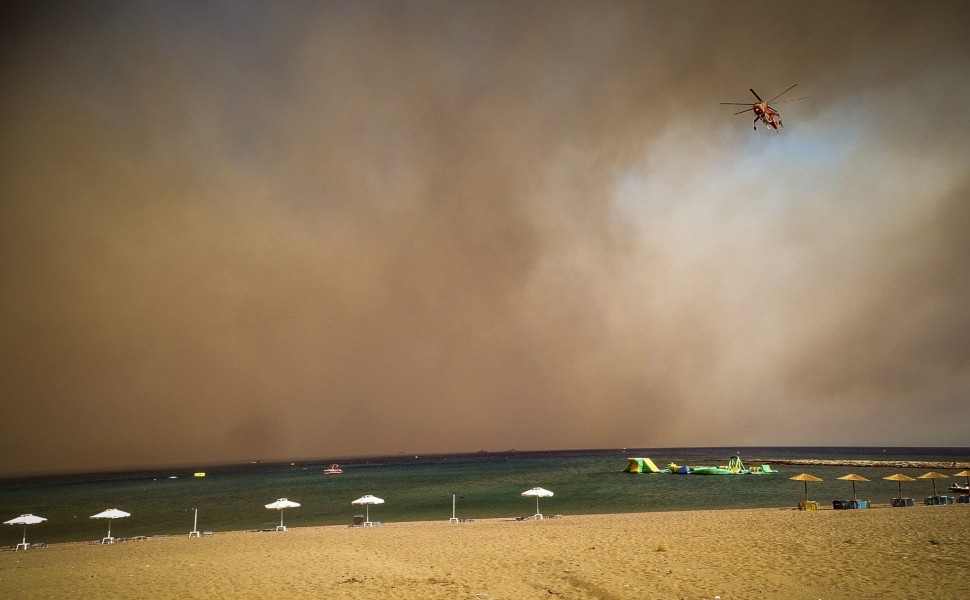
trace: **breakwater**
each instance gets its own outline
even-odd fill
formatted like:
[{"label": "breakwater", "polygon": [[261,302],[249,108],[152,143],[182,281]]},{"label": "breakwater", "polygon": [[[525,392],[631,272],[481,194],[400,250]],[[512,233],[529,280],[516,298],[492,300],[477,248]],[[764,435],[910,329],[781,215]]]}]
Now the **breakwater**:
[{"label": "breakwater", "polygon": [[758,458],[745,460],[751,464],[766,463],[777,465],[820,466],[890,468],[915,468],[938,469],[970,469],[970,461],[936,461],[914,460],[882,460],[860,459],[813,459]]}]

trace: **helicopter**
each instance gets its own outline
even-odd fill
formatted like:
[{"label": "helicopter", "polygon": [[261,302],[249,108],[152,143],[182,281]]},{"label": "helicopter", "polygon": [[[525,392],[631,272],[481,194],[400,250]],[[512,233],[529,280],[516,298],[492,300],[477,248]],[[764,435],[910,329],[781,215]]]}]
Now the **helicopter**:
[{"label": "helicopter", "polygon": [[[783,127],[781,113],[774,109],[770,104],[798,85],[797,82],[770,100],[765,101],[752,89],[748,88],[758,101],[748,108],[734,114],[739,115],[752,110],[755,114],[755,118],[753,122],[754,130],[758,130],[756,126],[759,119],[766,125],[778,131],[779,127]],[[721,105],[747,105],[750,103],[734,103],[722,102]],[[805,98],[798,98],[800,100]]]}]

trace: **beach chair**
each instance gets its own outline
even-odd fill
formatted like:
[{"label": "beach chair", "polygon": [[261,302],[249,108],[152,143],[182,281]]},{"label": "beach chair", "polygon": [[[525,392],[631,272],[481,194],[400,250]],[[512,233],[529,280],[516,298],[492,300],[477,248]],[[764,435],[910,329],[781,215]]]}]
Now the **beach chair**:
[{"label": "beach chair", "polygon": [[364,521],[364,515],[355,515],[352,522],[351,526],[354,527],[363,527]]},{"label": "beach chair", "polygon": [[819,509],[819,505],[817,501],[812,501],[800,501],[798,505],[798,510],[809,511],[816,511]]}]

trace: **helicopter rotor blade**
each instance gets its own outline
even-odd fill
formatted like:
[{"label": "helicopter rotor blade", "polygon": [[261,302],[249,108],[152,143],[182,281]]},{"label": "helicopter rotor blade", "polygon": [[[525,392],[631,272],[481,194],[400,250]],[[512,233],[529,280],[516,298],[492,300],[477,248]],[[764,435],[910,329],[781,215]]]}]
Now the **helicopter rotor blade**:
[{"label": "helicopter rotor blade", "polygon": [[738,115],[742,114],[746,112],[753,111],[753,108],[748,108],[748,109],[735,113],[734,114],[734,115]]},{"label": "helicopter rotor blade", "polygon": [[777,103],[789,103],[811,98],[806,96],[807,97],[803,97],[795,99],[780,101]]},{"label": "helicopter rotor blade", "polygon": [[749,106],[752,104],[749,102],[738,103],[728,102],[722,102],[718,104],[725,105],[742,105]]},{"label": "helicopter rotor blade", "polygon": [[759,102],[763,102],[763,100],[761,98],[753,89],[749,88],[749,91],[756,97]]},{"label": "helicopter rotor blade", "polygon": [[783,95],[798,85],[797,83],[791,86],[784,91],[777,95],[775,97],[768,101],[769,104]]}]

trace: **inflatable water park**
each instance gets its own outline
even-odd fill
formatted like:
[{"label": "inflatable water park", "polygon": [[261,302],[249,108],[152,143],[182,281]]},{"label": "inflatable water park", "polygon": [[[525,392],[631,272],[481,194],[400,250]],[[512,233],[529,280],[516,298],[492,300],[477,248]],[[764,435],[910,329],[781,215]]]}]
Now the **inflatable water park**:
[{"label": "inflatable water park", "polygon": [[742,462],[740,456],[732,456],[727,466],[698,466],[678,465],[672,462],[662,469],[658,467],[650,458],[628,458],[629,463],[624,472],[631,473],[691,474],[702,475],[741,475],[752,474],[759,475],[777,473],[769,465],[765,464],[748,468]]}]

